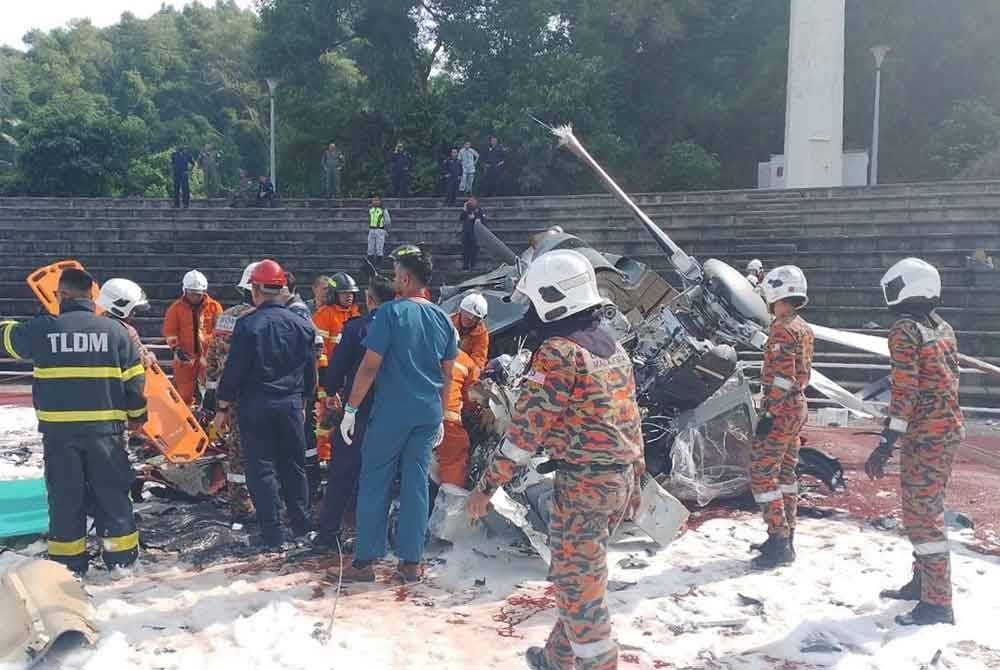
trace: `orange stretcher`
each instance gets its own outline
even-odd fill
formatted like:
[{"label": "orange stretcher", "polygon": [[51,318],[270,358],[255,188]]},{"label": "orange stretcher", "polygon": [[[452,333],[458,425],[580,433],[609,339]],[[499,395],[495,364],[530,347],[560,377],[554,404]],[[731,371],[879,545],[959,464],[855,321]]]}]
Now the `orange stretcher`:
[{"label": "orange stretcher", "polygon": [[[147,401],[148,418],[142,429],[143,433],[161,452],[170,463],[186,463],[198,459],[209,446],[209,439],[162,369],[156,362],[145,370],[145,394]],[[59,314],[59,303],[56,291],[61,271],[68,268],[84,269],[76,260],[65,260],[38,269],[27,278],[27,283],[49,313]],[[94,298],[100,290],[94,286]]]}]

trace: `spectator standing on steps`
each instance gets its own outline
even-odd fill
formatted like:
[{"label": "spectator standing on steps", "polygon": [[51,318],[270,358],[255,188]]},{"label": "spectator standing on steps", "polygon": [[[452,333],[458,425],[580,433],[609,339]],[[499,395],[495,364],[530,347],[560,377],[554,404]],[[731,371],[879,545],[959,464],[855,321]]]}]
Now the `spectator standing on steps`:
[{"label": "spectator standing on steps", "polygon": [[257,192],[257,207],[275,207],[276,195],[273,183],[271,181],[269,176],[265,175],[260,175]]},{"label": "spectator standing on steps", "polygon": [[442,170],[445,180],[445,204],[451,206],[455,205],[457,198],[457,194],[460,181],[462,177],[462,165],[458,158],[458,150],[453,147],[443,164]]},{"label": "spectator standing on steps", "polygon": [[479,158],[479,152],[472,148],[471,143],[467,141],[458,153],[458,157],[462,167],[462,175],[459,187],[459,191],[463,194],[467,195],[471,194],[476,174],[476,169]]},{"label": "spectator standing on steps", "polygon": [[463,269],[469,271],[474,269],[478,258],[477,223],[486,224],[486,215],[485,210],[478,206],[478,200],[475,195],[470,195],[465,204],[459,216],[459,220],[461,224],[462,239]]},{"label": "spectator standing on steps", "polygon": [[327,198],[337,198],[340,192],[341,182],[341,174],[344,164],[344,158],[342,153],[338,149],[336,143],[330,142],[321,159],[321,165],[323,173],[324,193]]},{"label": "spectator standing on steps", "polygon": [[173,208],[180,208],[182,204],[184,208],[188,208],[190,204],[190,170],[195,164],[195,158],[187,147],[177,147],[170,157],[173,182]]},{"label": "spectator standing on steps", "polygon": [[506,150],[499,142],[497,136],[490,136],[489,141],[489,145],[484,160],[486,169],[484,177],[484,196],[491,197],[497,195],[501,192],[505,163],[505,158]]},{"label": "spectator standing on steps", "polygon": [[203,173],[206,198],[210,199],[218,197],[220,189],[219,164],[221,154],[210,144],[206,144],[203,149],[198,159],[198,161]]},{"label": "spectator standing on steps", "polygon": [[403,142],[398,142],[390,157],[390,162],[391,176],[393,187],[393,196],[399,198],[409,196],[409,180],[412,160],[410,155],[405,149]]},{"label": "spectator standing on steps", "polygon": [[384,246],[391,224],[391,218],[387,209],[382,206],[380,195],[376,194],[372,196],[369,212],[367,255],[369,262],[379,263],[384,255]]}]

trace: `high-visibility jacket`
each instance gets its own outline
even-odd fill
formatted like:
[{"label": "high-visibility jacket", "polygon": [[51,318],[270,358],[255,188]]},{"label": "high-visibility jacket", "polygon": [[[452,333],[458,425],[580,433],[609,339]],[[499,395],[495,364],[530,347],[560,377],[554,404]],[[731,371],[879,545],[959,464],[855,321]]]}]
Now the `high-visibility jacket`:
[{"label": "high-visibility jacket", "polygon": [[118,434],[124,431],[128,420],[144,421],[146,416],[145,377],[140,351],[122,322],[94,314],[94,304],[88,300],[62,301],[60,316],[42,315],[24,323],[10,321],[0,324],[0,352],[14,358],[30,358],[34,361],[33,400],[39,424],[39,431],[46,434]]},{"label": "high-visibility jacket", "polygon": [[369,210],[369,229],[384,229],[390,225],[391,219],[387,211],[384,207],[371,207]]},{"label": "high-visibility jacket", "polygon": [[[347,321],[360,315],[360,309],[355,303],[349,308],[344,308],[338,304],[322,306],[313,317],[313,321],[320,335],[323,339],[323,355],[327,362],[340,339],[344,325]],[[320,367],[325,367],[322,358]]]},{"label": "high-visibility jacket", "polygon": [[212,338],[217,318],[223,311],[222,305],[206,294],[200,305],[193,305],[182,297],[173,302],[166,312],[162,329],[162,333],[171,349],[179,348],[194,359],[203,358],[207,353],[208,345]]},{"label": "high-visibility jacket", "polygon": [[474,365],[481,370],[485,367],[488,359],[489,335],[485,322],[481,321],[471,329],[464,329],[461,324],[460,312],[456,312],[450,316],[454,326],[459,335],[459,348],[470,356]]},{"label": "high-visibility jacket", "polygon": [[461,422],[461,414],[464,402],[468,399],[468,390],[471,385],[478,381],[480,376],[480,369],[475,366],[471,358],[466,352],[459,350],[452,369],[452,382],[450,386],[446,412],[444,417],[445,421]]}]

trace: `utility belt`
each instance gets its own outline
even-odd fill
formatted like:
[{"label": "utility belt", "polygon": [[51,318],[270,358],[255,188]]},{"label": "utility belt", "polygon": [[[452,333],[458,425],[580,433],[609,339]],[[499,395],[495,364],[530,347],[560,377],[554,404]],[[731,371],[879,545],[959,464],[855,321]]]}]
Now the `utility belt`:
[{"label": "utility belt", "polygon": [[632,464],[614,463],[609,464],[601,463],[592,463],[584,464],[570,463],[566,461],[553,459],[539,464],[536,468],[536,471],[541,474],[547,474],[554,471],[570,472],[575,473],[592,473],[623,472],[632,467]]}]

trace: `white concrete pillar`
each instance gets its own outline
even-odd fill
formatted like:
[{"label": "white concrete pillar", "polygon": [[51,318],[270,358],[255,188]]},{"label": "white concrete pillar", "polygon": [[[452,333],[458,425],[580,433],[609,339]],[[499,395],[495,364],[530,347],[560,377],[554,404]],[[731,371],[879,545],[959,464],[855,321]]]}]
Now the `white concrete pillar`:
[{"label": "white concrete pillar", "polygon": [[845,52],[845,0],[791,0],[785,135],[785,175],[787,188],[837,186],[843,184],[843,115]]}]

